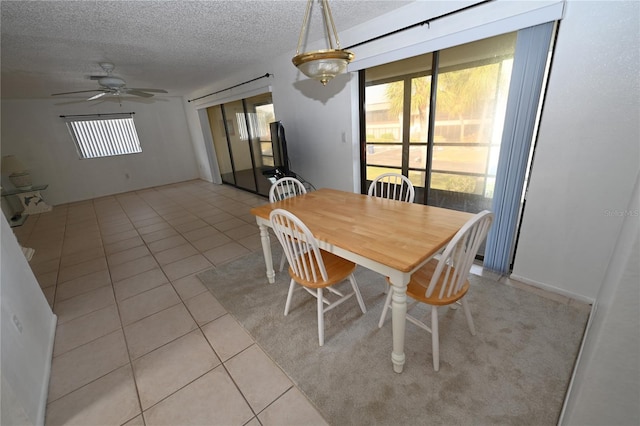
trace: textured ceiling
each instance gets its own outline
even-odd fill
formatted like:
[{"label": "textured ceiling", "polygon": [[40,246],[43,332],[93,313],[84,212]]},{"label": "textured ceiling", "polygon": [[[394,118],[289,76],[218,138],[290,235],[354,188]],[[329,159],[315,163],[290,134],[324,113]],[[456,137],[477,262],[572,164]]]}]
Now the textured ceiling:
[{"label": "textured ceiling", "polygon": [[[170,96],[180,96],[205,87],[220,78],[252,64],[295,49],[306,5],[305,0],[163,1],[1,1],[1,98],[43,98],[55,93],[98,88],[97,82],[89,80],[88,75],[103,74],[98,62],[108,61],[117,65],[113,74],[126,80],[128,87],[159,88],[168,90]],[[347,29],[411,2],[395,0],[330,0],[330,6],[338,29]],[[311,26],[310,40],[321,39],[320,27]]]}]

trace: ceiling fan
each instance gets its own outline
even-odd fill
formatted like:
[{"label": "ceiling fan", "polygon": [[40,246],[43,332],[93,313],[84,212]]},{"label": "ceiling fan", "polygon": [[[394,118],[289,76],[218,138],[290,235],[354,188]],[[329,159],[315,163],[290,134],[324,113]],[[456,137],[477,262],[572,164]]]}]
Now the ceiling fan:
[{"label": "ceiling fan", "polygon": [[111,75],[115,66],[111,63],[104,62],[99,64],[106,73],[106,75],[93,75],[89,77],[92,80],[97,80],[100,86],[98,89],[58,93],[50,95],[53,96],[67,95],[71,94],[99,92],[85,100],[90,101],[95,100],[107,95],[119,96],[128,95],[132,95],[147,98],[154,97],[153,93],[169,93],[163,89],[137,88],[130,88],[126,87],[126,83],[122,78]]}]

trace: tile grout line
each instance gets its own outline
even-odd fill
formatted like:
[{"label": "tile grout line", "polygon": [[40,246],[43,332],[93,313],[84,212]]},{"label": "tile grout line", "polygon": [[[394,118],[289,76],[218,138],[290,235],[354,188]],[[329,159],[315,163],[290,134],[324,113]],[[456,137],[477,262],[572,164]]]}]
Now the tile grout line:
[{"label": "tile grout line", "polygon": [[[198,240],[191,241],[185,238],[185,233],[194,231],[192,230],[181,232],[165,218],[165,214],[170,216],[171,212],[167,213],[164,207],[180,206],[180,202],[187,202],[195,199],[221,211],[221,214],[227,214],[240,221],[244,224],[252,224],[244,220],[239,218],[238,207],[231,207],[228,209],[221,208],[211,201],[210,197],[214,194],[225,199],[225,204],[231,205],[237,203],[245,204],[249,210],[250,205],[244,201],[249,201],[249,197],[242,201],[231,198],[224,194],[215,194],[215,191],[210,190],[203,196],[198,196],[200,193],[199,189],[191,189],[187,191],[188,196],[182,197],[175,196],[180,189],[178,184],[160,187],[166,191],[155,188],[143,190],[144,196],[137,191],[121,194],[117,194],[110,198],[110,202],[116,203],[119,207],[118,212],[112,215],[98,214],[99,207],[96,203],[95,199],[90,202],[91,208],[100,238],[100,248],[102,251],[102,256],[107,266],[107,272],[109,275],[109,280],[119,321],[119,329],[123,336],[127,351],[129,368],[132,374],[134,384],[136,388],[136,395],[140,411],[127,422],[139,416],[145,423],[144,413],[149,409],[210,372],[217,367],[222,366],[229,379],[233,382],[235,387],[242,397],[253,416],[248,422],[251,422],[254,418],[260,425],[261,423],[257,416],[272,405],[293,388],[296,386],[292,383],[280,394],[268,404],[259,412],[255,411],[224,363],[233,359],[254,345],[263,352],[263,351],[251,335],[252,344],[241,351],[235,354],[225,361],[222,360],[204,333],[202,328],[228,314],[225,308],[225,313],[202,324],[199,324],[191,310],[186,305],[186,300],[192,299],[183,297],[178,291],[175,286],[175,282],[190,276],[194,276],[200,271],[192,272],[182,277],[178,277],[173,280],[169,279],[166,273],[156,257],[158,253],[175,248],[173,247],[153,253],[149,246],[151,243],[144,239],[133,219],[132,212],[138,207],[142,205],[154,212],[154,216],[158,217],[180,236],[185,239],[187,244],[194,249],[197,254],[203,255],[203,252],[198,249],[193,243]],[[179,302],[154,314],[178,305],[182,304],[187,311],[194,322],[197,328],[214,355],[218,358],[219,364],[178,389],[172,392],[157,402],[146,410],[142,409],[142,403],[140,391],[133,368],[133,361],[128,340],[124,330],[123,318],[121,313],[120,304],[116,296],[115,287],[112,274],[112,267],[120,265],[111,265],[107,259],[111,256],[117,253],[128,250],[127,248],[113,253],[107,254],[105,247],[105,243],[102,224],[106,222],[104,218],[110,216],[115,217],[121,213],[125,216],[128,222],[142,242],[142,244],[150,255],[178,297]],[[55,297],[58,291],[58,281],[61,269],[65,240],[67,240],[71,217],[71,209],[67,208],[65,214],[64,229],[58,262],[58,269],[56,275],[56,282],[52,302],[52,306],[55,302]],[[187,333],[173,339],[135,359],[138,359],[147,354],[157,350],[178,339],[183,337],[196,330],[195,328]],[[126,364],[110,371],[71,391],[70,393],[82,388],[94,382],[120,368],[124,367]],[[180,207],[193,216],[198,220],[203,220],[203,217],[193,213],[193,211]],[[207,223],[206,227],[210,227],[226,236],[226,233],[216,228],[214,224],[204,221]],[[242,255],[237,256],[226,260],[220,264],[227,263],[242,257]],[[122,279],[124,280],[146,272],[144,271]],[[205,257],[214,268],[220,266],[215,264]],[[234,242],[241,244],[234,238],[228,237]],[[91,342],[99,338],[99,337],[88,342],[84,342],[81,346]],[[253,248],[245,247],[251,252],[255,251]],[[167,265],[182,260],[182,259],[167,263]],[[253,206],[257,201],[252,199],[251,202]],[[143,294],[151,289],[138,293]],[[106,334],[117,332],[117,329]],[[146,219],[137,220],[138,223]],[[96,310],[82,316],[98,311]],[[206,287],[203,293],[208,291]],[[191,297],[197,297],[200,293]],[[135,322],[142,320],[142,317]],[[162,209],[163,213],[159,213]],[[100,200],[105,199],[101,197]]]}]

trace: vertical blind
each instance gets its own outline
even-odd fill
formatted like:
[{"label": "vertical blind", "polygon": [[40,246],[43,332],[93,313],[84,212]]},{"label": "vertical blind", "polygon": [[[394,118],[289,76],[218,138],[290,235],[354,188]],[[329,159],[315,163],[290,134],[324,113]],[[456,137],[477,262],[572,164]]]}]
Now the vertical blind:
[{"label": "vertical blind", "polygon": [[524,183],[531,145],[536,126],[537,114],[554,24],[550,22],[521,30],[518,33],[504,127],[500,151],[500,160],[497,170],[492,210],[495,214],[494,223],[488,234],[484,260],[484,266],[488,269],[503,273],[509,272],[510,264],[510,257],[518,221]]}]

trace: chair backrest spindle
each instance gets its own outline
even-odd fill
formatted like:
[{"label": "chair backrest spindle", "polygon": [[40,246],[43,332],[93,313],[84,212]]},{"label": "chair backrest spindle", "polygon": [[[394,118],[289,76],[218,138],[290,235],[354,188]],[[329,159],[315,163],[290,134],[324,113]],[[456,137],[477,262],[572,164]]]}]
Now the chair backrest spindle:
[{"label": "chair backrest spindle", "polygon": [[298,179],[291,177],[285,177],[277,180],[271,187],[269,193],[269,201],[272,202],[280,201],[295,196],[307,193],[305,186]]},{"label": "chair backrest spindle", "polygon": [[477,214],[459,230],[449,243],[442,254],[426,291],[426,297],[431,297],[439,282],[442,282],[438,294],[439,299],[451,297],[461,291],[466,281],[477,252],[485,238],[493,219],[493,214],[486,210]]},{"label": "chair backrest spindle", "polygon": [[270,213],[270,218],[274,232],[283,248],[290,266],[296,276],[300,277],[309,282],[316,282],[328,280],[328,275],[321,255],[319,246],[316,239],[308,228],[301,220],[291,213],[282,209],[275,209]]},{"label": "chair backrest spindle", "polygon": [[415,197],[415,190],[413,185],[409,179],[403,175],[395,173],[383,173],[373,180],[368,190],[368,195],[408,202],[413,202]]}]

